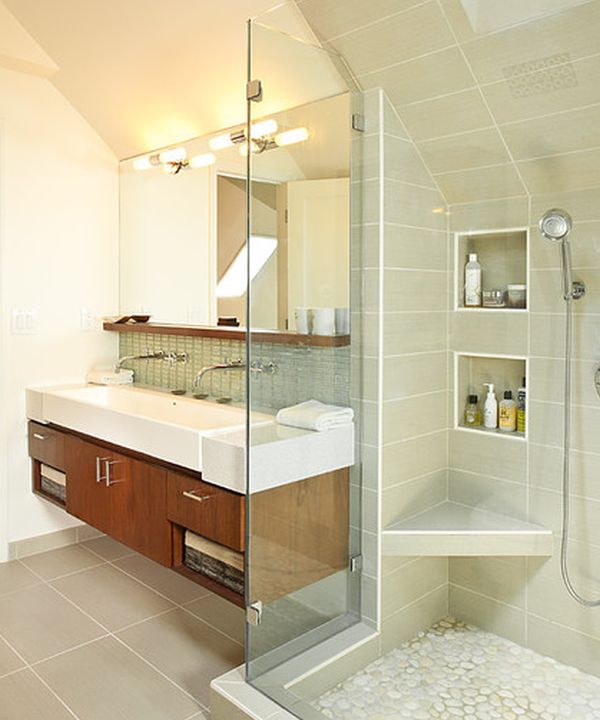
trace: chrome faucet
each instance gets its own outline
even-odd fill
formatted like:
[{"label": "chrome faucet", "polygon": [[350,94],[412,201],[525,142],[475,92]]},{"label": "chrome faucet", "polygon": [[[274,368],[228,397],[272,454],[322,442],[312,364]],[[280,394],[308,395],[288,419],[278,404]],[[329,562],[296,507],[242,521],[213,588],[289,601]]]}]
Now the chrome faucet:
[{"label": "chrome faucet", "polygon": [[226,360],[222,363],[204,367],[199,371],[194,379],[193,384],[194,389],[200,389],[201,383],[204,376],[210,372],[215,371],[240,370],[245,370],[246,366],[241,358],[234,360]]},{"label": "chrome faucet", "polygon": [[119,359],[115,367],[115,373],[119,373],[125,363],[130,361],[137,360],[149,360],[153,359],[158,360],[162,360],[165,358],[165,354],[163,350],[158,351],[154,352],[145,351],[147,352],[137,355],[125,356]]}]

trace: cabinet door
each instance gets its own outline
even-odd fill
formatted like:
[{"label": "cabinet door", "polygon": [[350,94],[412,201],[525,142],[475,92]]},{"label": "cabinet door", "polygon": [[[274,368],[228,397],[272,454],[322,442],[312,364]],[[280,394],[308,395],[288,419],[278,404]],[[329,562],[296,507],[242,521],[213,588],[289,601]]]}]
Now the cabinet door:
[{"label": "cabinet door", "polygon": [[67,487],[66,508],[68,512],[101,531],[110,534],[110,511],[104,476],[105,463],[111,458],[108,450],[68,435],[65,438],[65,462],[67,478]]},{"label": "cabinet door", "polygon": [[159,466],[113,454],[111,461],[107,468],[107,484],[106,489],[109,499],[111,529],[110,533],[112,537],[152,559],[166,566],[172,566],[172,529],[167,517],[167,472]]}]

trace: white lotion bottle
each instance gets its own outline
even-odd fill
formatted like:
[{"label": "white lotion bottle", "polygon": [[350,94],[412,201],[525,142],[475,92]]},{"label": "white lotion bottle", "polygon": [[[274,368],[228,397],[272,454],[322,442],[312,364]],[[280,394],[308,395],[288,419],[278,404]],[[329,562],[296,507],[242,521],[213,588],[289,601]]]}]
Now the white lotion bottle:
[{"label": "white lotion bottle", "polygon": [[465,286],[464,307],[482,307],[482,273],[481,266],[478,261],[476,252],[468,254],[468,262],[465,267]]},{"label": "white lotion bottle", "polygon": [[498,404],[494,390],[494,384],[490,383],[484,383],[484,386],[488,388],[488,393],[485,400],[483,415],[484,421],[484,427],[488,429],[497,429],[498,425]]}]

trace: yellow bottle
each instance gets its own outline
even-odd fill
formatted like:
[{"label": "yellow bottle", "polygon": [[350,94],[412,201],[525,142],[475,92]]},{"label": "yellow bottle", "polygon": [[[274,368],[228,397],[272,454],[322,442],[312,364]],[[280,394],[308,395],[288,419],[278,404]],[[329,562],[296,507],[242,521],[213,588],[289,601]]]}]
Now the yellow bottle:
[{"label": "yellow bottle", "polygon": [[516,403],[512,398],[512,391],[504,391],[504,398],[499,405],[499,429],[503,432],[512,432],[516,431],[517,425],[517,407]]}]

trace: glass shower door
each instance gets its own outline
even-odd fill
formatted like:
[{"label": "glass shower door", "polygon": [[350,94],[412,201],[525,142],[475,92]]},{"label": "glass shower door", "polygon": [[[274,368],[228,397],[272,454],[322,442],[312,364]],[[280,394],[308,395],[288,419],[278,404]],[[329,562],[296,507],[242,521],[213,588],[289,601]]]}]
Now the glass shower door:
[{"label": "glass shower door", "polygon": [[285,689],[286,663],[360,620],[360,466],[355,445],[357,419],[323,431],[301,427],[306,420],[305,409],[281,422],[261,423],[257,418],[310,400],[346,409],[351,407],[350,307],[353,301],[350,288],[350,179],[353,95],[339,60],[312,42],[291,6],[281,6],[277,13],[277,25],[305,35],[299,38],[272,28],[276,18],[269,15],[249,24],[248,123],[246,131],[248,160],[248,291],[247,395],[248,399],[246,583],[247,625],[246,660],[247,680],[288,709],[296,706],[297,697]]}]

